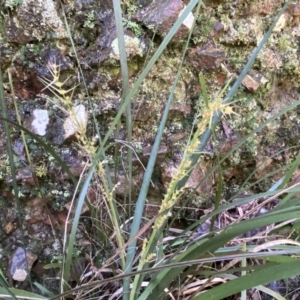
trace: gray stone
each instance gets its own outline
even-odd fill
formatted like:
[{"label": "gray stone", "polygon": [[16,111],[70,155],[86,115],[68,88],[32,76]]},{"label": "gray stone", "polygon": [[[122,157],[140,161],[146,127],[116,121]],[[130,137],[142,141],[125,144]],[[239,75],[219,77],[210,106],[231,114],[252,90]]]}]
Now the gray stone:
[{"label": "gray stone", "polygon": [[77,133],[81,133],[85,132],[88,120],[88,115],[87,113],[84,105],[81,104],[74,107],[73,112],[70,112],[70,116],[66,119],[63,125],[64,133],[64,138],[66,139],[70,137],[70,136],[74,136]]}]

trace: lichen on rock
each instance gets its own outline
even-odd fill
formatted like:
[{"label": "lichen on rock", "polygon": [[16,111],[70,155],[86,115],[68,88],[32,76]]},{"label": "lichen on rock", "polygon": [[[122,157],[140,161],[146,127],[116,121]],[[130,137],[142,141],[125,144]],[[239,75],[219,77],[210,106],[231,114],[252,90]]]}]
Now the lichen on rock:
[{"label": "lichen on rock", "polygon": [[47,35],[53,35],[56,39],[65,38],[67,35],[63,22],[59,16],[54,3],[52,0],[39,1],[33,0],[23,0],[21,4],[15,9],[10,16],[6,16],[5,27],[5,32],[9,41],[24,44],[33,41],[39,41],[47,37]]},{"label": "lichen on rock", "polygon": [[[124,36],[126,52],[128,57],[130,56],[134,56],[138,55],[139,56],[143,56],[145,53],[147,48],[144,42],[143,41],[136,37],[132,37],[128,35]],[[110,56],[115,59],[120,59],[120,52],[119,48],[118,39],[116,38],[112,41],[111,45],[112,51],[110,55]]]}]

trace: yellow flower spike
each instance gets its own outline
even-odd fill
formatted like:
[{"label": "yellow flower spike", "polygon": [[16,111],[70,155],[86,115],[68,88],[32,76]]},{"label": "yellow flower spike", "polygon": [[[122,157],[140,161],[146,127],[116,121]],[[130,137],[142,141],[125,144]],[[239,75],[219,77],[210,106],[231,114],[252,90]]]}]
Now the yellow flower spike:
[{"label": "yellow flower spike", "polygon": [[212,119],[214,115],[217,111],[219,111],[224,115],[228,115],[230,116],[231,114],[240,115],[233,111],[233,107],[230,106],[230,103],[226,104],[224,104],[220,101],[222,100],[221,99],[214,101],[209,107],[209,109],[205,114],[206,119],[209,113],[210,114],[209,127],[211,128]]},{"label": "yellow flower spike", "polygon": [[233,107],[229,106],[229,104],[222,105],[224,106],[224,107],[222,111],[223,114],[231,116],[229,115],[234,114],[238,116],[239,116],[239,114],[233,111]]},{"label": "yellow flower spike", "polygon": [[59,93],[63,96],[73,90],[75,88],[70,88],[72,89],[66,90],[61,89],[60,88]]},{"label": "yellow flower spike", "polygon": [[141,258],[143,256],[147,246],[148,240],[146,237],[143,241],[142,249],[141,254]]},{"label": "yellow flower spike", "polygon": [[151,253],[147,256],[146,261],[146,262],[150,262],[152,260],[156,258],[156,254],[155,253]]},{"label": "yellow flower spike", "polygon": [[55,84],[57,88],[61,88],[71,77],[72,76],[68,76],[64,82],[60,82],[58,79],[60,78],[58,77],[56,82],[55,83]]}]

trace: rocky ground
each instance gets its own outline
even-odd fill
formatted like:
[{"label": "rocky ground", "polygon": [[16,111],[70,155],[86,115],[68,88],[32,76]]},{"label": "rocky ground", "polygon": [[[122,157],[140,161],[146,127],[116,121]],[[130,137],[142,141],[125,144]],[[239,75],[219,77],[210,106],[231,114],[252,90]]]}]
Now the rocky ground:
[{"label": "rocky ground", "polygon": [[[94,112],[101,136],[105,134],[120,106],[122,86],[115,21],[111,1],[63,1],[62,7],[54,0],[28,0],[18,1],[0,0],[0,64],[3,74],[5,97],[11,121],[18,121],[12,95],[14,90],[18,112],[23,126],[50,145],[77,179],[83,173],[90,158],[90,147],[97,147],[98,139],[92,117]],[[200,119],[204,104],[198,76],[203,73],[212,100],[231,77],[238,76],[253,50],[266,32],[281,8],[281,2],[276,0],[236,1],[204,1],[194,30],[174,97],[156,164],[152,187],[149,193],[149,215],[154,214],[166,188],[178,166],[195,119]],[[30,136],[25,136],[31,160],[31,168],[26,154],[24,142],[19,129],[11,126],[11,135],[23,216],[22,227],[18,222],[17,209],[13,201],[11,173],[6,150],[6,137],[1,122],[0,139],[0,209],[1,266],[13,282],[25,274],[14,274],[25,259],[24,247],[32,262],[34,276],[42,278],[45,274],[44,265],[61,261],[61,228],[65,228],[69,204],[76,188],[70,177],[52,155]],[[300,1],[293,1],[278,22],[268,42],[262,50],[235,97],[234,114],[223,119],[198,166],[193,172],[188,182],[189,189],[197,189],[188,206],[186,219],[196,218],[202,208],[209,207],[215,196],[216,174],[210,172],[218,157],[222,158],[243,138],[259,125],[288,105],[300,99],[299,71]],[[284,174],[279,172],[263,180],[265,176],[285,165],[297,155],[300,134],[298,118],[299,109],[287,113],[250,138],[223,162],[224,200],[229,199],[247,179],[250,187],[249,193],[264,191]],[[177,71],[194,16],[190,14],[150,72],[134,97],[132,105],[134,123],[132,145],[135,152],[133,166],[133,197],[137,194],[142,181],[143,167],[148,161],[158,125]],[[143,68],[147,54],[152,55],[189,1],[173,0],[167,1],[129,0],[122,2],[130,82],[132,86]],[[88,233],[90,224],[89,214],[85,213],[77,242],[79,271],[83,268],[82,253],[92,248]],[[120,148],[116,194],[120,199],[129,192],[122,161],[127,157],[126,146]],[[59,93],[55,96],[52,92],[54,75],[58,75],[69,98]],[[84,84],[64,19],[65,12],[84,77]],[[126,137],[125,116],[117,140],[123,141]],[[86,141],[78,137],[83,131],[86,135]],[[90,200],[97,191],[95,188],[90,191]],[[13,90],[9,83],[9,73],[12,77]],[[113,173],[113,151],[111,151],[111,165]],[[18,268],[13,264],[19,256]]]}]

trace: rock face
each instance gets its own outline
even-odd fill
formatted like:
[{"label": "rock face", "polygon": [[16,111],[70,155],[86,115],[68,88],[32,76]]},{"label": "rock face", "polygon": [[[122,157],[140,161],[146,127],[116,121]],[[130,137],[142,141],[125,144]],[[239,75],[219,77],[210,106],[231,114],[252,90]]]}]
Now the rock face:
[{"label": "rock face", "polygon": [[[24,0],[20,1],[2,1],[0,20],[0,63],[10,119],[16,121],[8,75],[11,74],[18,108],[24,126],[47,142],[67,166],[76,178],[82,176],[122,106],[123,87],[118,40],[112,0],[62,1],[62,7],[55,0]],[[132,200],[138,195],[163,113],[171,90],[173,98],[156,161],[147,205],[150,216],[155,215],[170,182],[176,173],[188,141],[202,119],[208,103],[223,99],[281,8],[282,0],[254,1],[206,0],[198,16],[190,14],[150,70],[131,100],[132,118],[132,141],[127,143],[126,113],[121,114],[119,125],[121,130],[111,132],[106,145],[106,161],[117,201],[127,199],[131,186]],[[207,145],[186,186],[186,192],[197,191],[189,204],[191,209],[197,211],[215,198],[219,175],[212,169],[220,160],[224,189],[223,197],[225,201],[240,188],[246,180],[255,192],[265,191],[283,174],[272,174],[295,158],[300,136],[299,123],[299,109],[289,111],[248,138],[238,147],[247,135],[281,110],[300,99],[300,55],[299,49],[300,29],[300,4],[294,0],[280,19],[268,41],[257,57],[252,68],[245,77],[231,105],[227,106],[222,121],[215,131],[214,137]],[[42,241],[53,239],[51,223],[58,215],[63,225],[66,218],[64,211],[56,212],[72,199],[75,189],[70,177],[49,153],[27,136],[22,140],[18,131],[12,131],[12,138],[20,198],[25,201],[36,193],[48,191],[54,196],[50,207],[26,208],[35,212],[26,225],[26,239]],[[129,89],[133,88],[143,70],[185,8],[189,1],[173,0],[140,0],[136,1],[122,1],[125,47],[127,55]],[[11,175],[7,154],[4,127],[0,122],[0,199],[12,198]],[[0,231],[0,236],[6,252],[11,249],[11,237],[19,241],[20,230],[16,226],[16,215],[11,212],[0,216],[9,220]],[[97,210],[104,196],[100,188],[104,175],[100,174],[91,187]],[[21,263],[9,269],[13,280],[27,278]],[[132,183],[128,181],[127,163],[129,146],[133,151]],[[185,58],[182,57],[184,45],[195,19],[195,25]],[[65,13],[76,49],[75,53],[65,27],[62,9]],[[176,87],[172,88],[181,62],[182,66]],[[30,169],[25,149],[26,142],[32,162]],[[24,262],[23,248],[10,257],[20,256]],[[48,208],[55,212],[45,222]],[[49,249],[43,253],[51,260],[53,255]],[[48,67],[52,64],[58,68],[56,73]],[[204,79],[207,93],[199,82]],[[111,150],[117,144],[116,151]]]},{"label": "rock face", "polygon": [[8,40],[15,43],[24,44],[34,41],[39,41],[45,38],[48,33],[52,34],[56,39],[65,38],[67,35],[63,22],[58,15],[54,1],[50,0],[41,1],[41,0],[25,0],[20,2],[20,4],[16,6],[12,14],[6,19],[5,26],[5,33]]},{"label": "rock face", "polygon": [[202,70],[200,69],[209,70],[213,70],[219,68],[221,64],[225,59],[225,53],[223,50],[212,47],[203,49],[202,50],[200,46],[196,48],[192,49],[189,54],[189,58],[193,66],[196,70]]},{"label": "rock face", "polygon": [[[61,11],[54,0],[41,1],[25,0],[18,4],[7,1],[1,17],[4,25],[0,35],[0,64],[4,71],[4,79],[7,83],[6,72],[9,68],[13,79],[14,91],[22,103],[33,101],[29,115],[23,115],[24,126],[53,145],[62,145],[70,143],[80,135],[87,134],[91,150],[99,139],[89,128],[88,111],[94,113],[100,129],[100,135],[105,134],[121,105],[122,84],[119,63],[120,56],[112,3],[108,1],[77,1],[63,5],[73,36],[77,53],[90,97],[90,105],[87,104],[85,86],[79,75],[75,55],[67,35]],[[212,101],[229,79],[238,76],[249,56],[280,9],[280,4],[275,1],[262,1],[257,5],[245,6],[240,2],[236,4],[234,15],[225,1],[207,1],[196,20],[194,32],[174,95],[161,148],[156,164],[159,179],[165,171],[159,167],[167,160],[173,161],[183,149],[193,124],[197,124],[204,107],[198,73],[203,73]],[[258,124],[298,98],[299,69],[300,65],[297,39],[300,35],[299,24],[299,4],[293,1],[278,22],[268,44],[262,49],[252,70],[243,79],[243,89],[236,100],[246,104],[233,109],[238,114],[225,117],[217,134],[217,145],[211,148],[211,155],[226,155],[226,149],[232,150],[234,136],[239,140]],[[153,67],[133,100],[133,147],[142,164],[147,164],[160,120],[181,59],[181,42],[187,38],[195,16],[190,13],[174,37],[171,45],[167,48]],[[143,61],[149,49],[155,49],[182,13],[188,3],[180,0],[163,1],[139,0],[134,4],[124,3],[124,37],[129,69],[129,79],[131,87],[137,79],[143,66]],[[256,139],[227,162],[225,178],[234,178],[233,174],[242,174],[243,167],[256,166],[258,149],[261,157],[271,157],[275,147],[269,145],[271,140],[277,145],[294,145],[286,137],[288,132],[296,132],[287,120],[298,119],[292,112],[289,118],[279,121],[280,125],[268,129],[268,134],[258,134]],[[60,83],[69,105],[67,105],[49,91],[56,79]],[[15,139],[14,150],[19,159],[25,159],[23,142],[19,145]],[[83,169],[81,161],[73,171],[78,175]],[[160,37],[150,45],[153,31]],[[58,73],[54,75],[49,66],[56,64]],[[121,129],[119,138],[125,138],[126,129]],[[40,78],[47,79],[47,86],[41,82]],[[276,159],[267,168],[271,171]],[[1,178],[10,178],[9,174],[4,174]],[[282,128],[286,130],[285,134],[280,133]],[[1,142],[2,150],[6,143]],[[277,80],[273,82],[275,72]],[[69,177],[62,173],[62,178]]]},{"label": "rock face", "polygon": [[[93,149],[99,139],[89,128],[90,111],[95,114],[100,135],[104,135],[121,105],[122,83],[119,61],[119,49],[112,1],[66,1],[63,5],[73,36],[80,65],[83,69],[85,85],[80,77],[72,45],[68,39],[60,7],[52,0],[41,1],[25,0],[19,3],[5,2],[1,17],[3,29],[0,33],[0,64],[4,71],[4,82],[9,67],[13,79],[14,91],[22,103],[33,101],[29,116],[23,115],[24,126],[54,146],[71,143],[74,138],[86,133]],[[173,161],[182,151],[193,125],[199,121],[204,107],[203,97],[199,81],[199,73],[203,73],[211,102],[229,80],[237,76],[281,7],[278,1],[258,1],[257,5],[244,5],[239,1],[232,11],[229,1],[206,1],[197,20],[178,83],[174,91],[174,100],[171,106],[159,155],[156,164],[159,179],[165,171],[159,167],[167,160]],[[231,107],[238,115],[227,115],[217,133],[217,145],[211,148],[211,155],[226,155],[226,149],[232,150],[234,140],[239,140],[255,127],[287,105],[298,99],[299,71],[300,67],[298,45],[294,41],[300,37],[299,18],[299,3],[292,2],[282,16],[268,42],[259,54],[253,68],[243,80],[243,87],[235,101],[244,105]],[[180,27],[169,46],[150,70],[141,87],[134,97],[132,105],[134,125],[133,130],[133,147],[142,163],[147,164],[157,130],[181,57],[182,42],[188,37],[195,16],[191,13]],[[129,69],[130,87],[135,83],[142,69],[147,52],[151,55],[182,13],[189,1],[178,0],[164,1],[138,0],[135,5],[127,2],[123,3],[125,33],[124,37]],[[299,117],[291,112],[287,118],[279,120],[277,125],[256,136],[255,140],[226,162],[225,178],[244,178],[237,175],[237,168],[248,159],[247,168],[257,166],[258,151],[261,157],[271,157],[275,147],[293,146],[298,131],[292,121]],[[68,107],[49,91],[56,79],[61,85],[68,101]],[[17,136],[14,146],[15,154],[22,160],[26,159],[23,145],[17,142]],[[84,169],[80,161],[73,170],[78,175]],[[48,64],[56,64],[59,73],[53,74]],[[127,130],[121,129],[119,138],[125,138]],[[90,105],[86,104],[87,99],[85,86],[90,96]],[[154,32],[159,36],[150,44]],[[40,78],[48,80],[48,85],[41,83]],[[273,159],[268,170],[278,161]],[[279,80],[274,81],[274,73]],[[262,172],[254,172],[256,177]],[[3,174],[2,178],[11,178]],[[62,178],[69,177],[63,174]],[[141,173],[141,169],[135,171]]]},{"label": "rock face", "polygon": [[[168,33],[173,25],[177,20],[179,18],[185,7],[184,3],[180,0],[172,0],[168,1],[158,0],[159,1],[154,1],[149,5],[137,10],[137,19],[154,32],[157,32],[159,35],[164,36]],[[185,20],[175,35],[173,39],[180,40],[186,38],[190,30],[191,30],[194,19],[193,15],[191,13]]]}]

